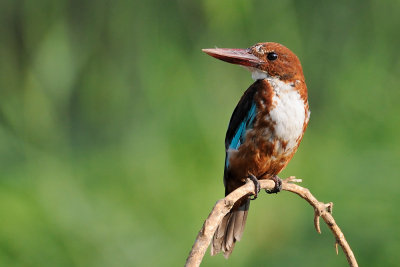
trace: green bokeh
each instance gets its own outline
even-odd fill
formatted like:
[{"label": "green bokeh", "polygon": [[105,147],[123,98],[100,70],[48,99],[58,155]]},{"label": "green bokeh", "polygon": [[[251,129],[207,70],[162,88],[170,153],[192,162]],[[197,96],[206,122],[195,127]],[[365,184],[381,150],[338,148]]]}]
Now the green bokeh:
[{"label": "green bokeh", "polygon": [[[340,1],[247,1],[243,0],[157,1],[0,0],[0,266],[182,266],[202,224],[216,200],[223,196],[224,135],[231,113],[242,93],[253,82],[245,69],[212,59],[201,52],[201,47],[247,47],[257,42],[272,41],[283,43],[296,53],[301,60],[308,85],[311,110],[311,121],[299,151],[281,176],[296,175],[322,201],[335,203],[334,216],[345,234],[361,266],[398,266],[400,245],[399,211],[400,163],[400,63],[398,49],[400,45],[400,4],[398,0]],[[302,199],[284,192],[275,196],[263,195],[253,202],[243,238],[228,261],[221,256],[205,256],[203,266],[346,266],[346,260],[342,252],[335,256],[333,237],[325,225],[320,236],[313,229],[313,211]]]}]

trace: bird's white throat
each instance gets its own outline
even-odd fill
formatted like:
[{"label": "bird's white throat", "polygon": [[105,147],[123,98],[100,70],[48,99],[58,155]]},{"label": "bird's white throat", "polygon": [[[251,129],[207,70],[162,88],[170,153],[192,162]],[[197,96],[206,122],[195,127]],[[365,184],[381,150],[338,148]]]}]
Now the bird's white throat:
[{"label": "bird's white throat", "polygon": [[262,71],[256,68],[251,67],[247,67],[251,73],[252,74],[252,78],[254,81],[262,79],[269,79],[272,77],[270,76],[269,76],[267,72]]}]

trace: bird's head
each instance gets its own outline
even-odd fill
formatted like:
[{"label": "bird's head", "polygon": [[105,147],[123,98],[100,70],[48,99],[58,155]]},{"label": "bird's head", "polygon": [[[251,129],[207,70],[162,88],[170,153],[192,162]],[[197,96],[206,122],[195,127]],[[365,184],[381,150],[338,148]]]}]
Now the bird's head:
[{"label": "bird's head", "polygon": [[283,81],[290,81],[299,80],[304,82],[304,78],[302,68],[299,60],[296,55],[287,48],[279,43],[267,42],[263,43],[258,43],[247,49],[235,49],[223,48],[205,49],[201,50],[209,55],[221,60],[231,63],[245,66],[251,70],[253,79],[278,78]]}]

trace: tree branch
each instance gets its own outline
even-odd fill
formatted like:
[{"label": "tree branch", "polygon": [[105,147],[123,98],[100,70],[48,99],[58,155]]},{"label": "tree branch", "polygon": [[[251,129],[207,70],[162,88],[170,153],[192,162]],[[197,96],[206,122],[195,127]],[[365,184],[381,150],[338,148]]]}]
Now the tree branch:
[{"label": "tree branch", "polygon": [[[188,267],[199,266],[218,226],[221,222],[223,218],[232,208],[235,202],[244,196],[254,194],[255,188],[253,182],[247,180],[246,184],[238,188],[223,199],[217,201],[213,209],[204,223],[202,228],[199,233],[188,257],[185,266]],[[335,243],[336,253],[338,253],[338,244],[341,246],[348,260],[349,266],[354,267],[358,267],[358,265],[354,255],[351,249],[339,227],[336,223],[332,215],[333,202],[327,204],[320,202],[313,196],[309,190],[293,183],[296,182],[301,182],[301,180],[294,177],[290,177],[282,181],[282,190],[293,192],[307,201],[314,209],[314,225],[318,233],[321,233],[319,219],[321,216],[334,235],[336,240]],[[261,189],[273,189],[275,185],[274,181],[270,180],[260,180]]]}]

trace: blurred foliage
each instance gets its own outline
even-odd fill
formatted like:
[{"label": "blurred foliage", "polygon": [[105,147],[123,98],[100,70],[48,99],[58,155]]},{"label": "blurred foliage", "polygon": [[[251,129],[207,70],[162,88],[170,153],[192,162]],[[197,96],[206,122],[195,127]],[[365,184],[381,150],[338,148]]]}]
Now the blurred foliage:
[{"label": "blurred foliage", "polygon": [[[248,47],[256,42],[271,41],[283,43],[296,53],[302,62],[309,90],[311,121],[299,151],[281,176],[296,175],[322,201],[333,201],[335,217],[353,248],[361,266],[398,266],[400,243],[400,217],[397,207],[399,202],[400,118],[399,91],[400,4],[399,0],[335,1],[280,1],[240,0],[166,1],[0,0],[0,266],[176,266],[183,265],[197,233],[215,201],[223,196],[222,176],[224,157],[224,136],[231,113],[242,93],[252,82],[249,73],[242,68],[215,60],[202,53],[200,49],[210,47]],[[203,266],[346,266],[346,260],[342,252],[335,256],[333,236],[325,226],[322,235],[315,234],[312,221],[313,211],[302,199],[287,193],[262,197],[252,203],[244,236],[227,262],[222,256],[204,258]]]}]

